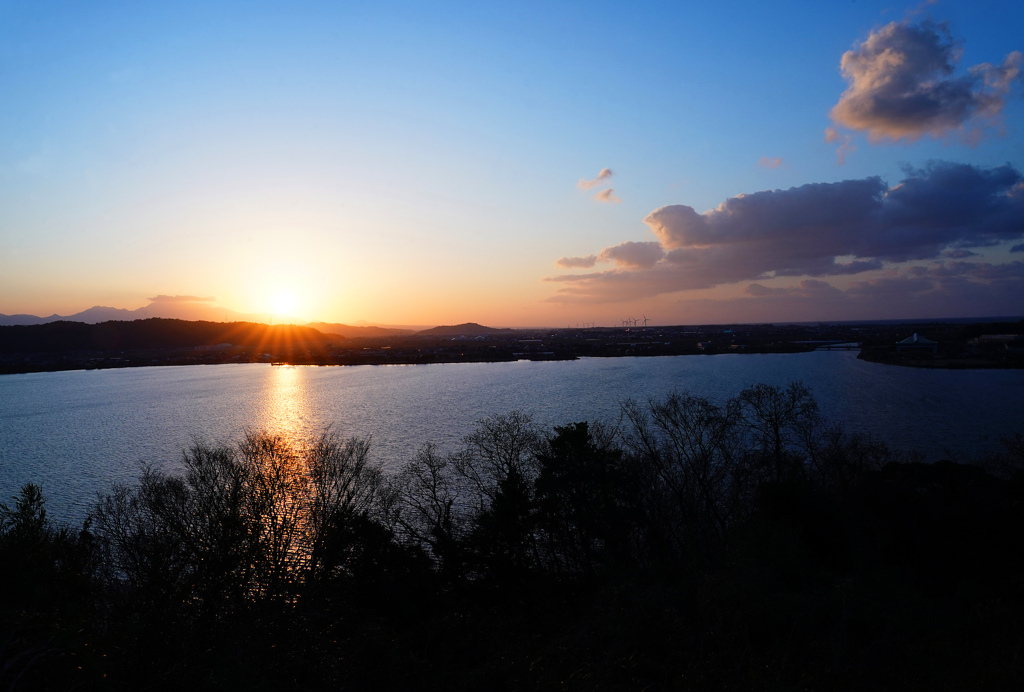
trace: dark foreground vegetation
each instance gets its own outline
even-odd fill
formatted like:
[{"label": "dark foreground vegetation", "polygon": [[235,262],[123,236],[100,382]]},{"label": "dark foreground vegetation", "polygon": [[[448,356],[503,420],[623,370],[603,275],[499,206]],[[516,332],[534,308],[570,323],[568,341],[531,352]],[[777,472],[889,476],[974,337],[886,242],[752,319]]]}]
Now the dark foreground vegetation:
[{"label": "dark foreground vegetation", "polygon": [[372,460],[367,442],[327,435],[302,444],[255,432],[231,448],[197,443],[185,452],[180,476],[144,468],[136,485],[114,488],[80,528],[61,527],[47,518],[42,491],[29,484],[0,515],[0,689],[72,689],[849,689],[1018,689],[1024,678],[1024,504],[1024,437],[1007,438],[1006,451],[977,465],[916,463],[820,419],[811,393],[797,382],[784,389],[758,384],[722,405],[683,393],[648,403],[627,402],[616,427],[580,422],[542,431],[521,411],[482,420],[455,453],[443,454],[429,444],[395,474]]}]

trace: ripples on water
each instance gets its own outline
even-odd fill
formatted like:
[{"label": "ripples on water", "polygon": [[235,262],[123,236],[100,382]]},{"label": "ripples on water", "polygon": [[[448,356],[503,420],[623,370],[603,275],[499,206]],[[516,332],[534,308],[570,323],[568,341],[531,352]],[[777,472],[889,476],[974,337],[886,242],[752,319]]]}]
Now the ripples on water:
[{"label": "ripples on water", "polygon": [[330,425],[338,434],[373,438],[373,455],[393,469],[403,464],[427,440],[451,450],[479,418],[520,408],[548,426],[583,420],[617,421],[622,400],[661,397],[678,388],[721,402],[756,382],[783,385],[800,378],[812,389],[826,417],[844,422],[848,430],[875,434],[896,447],[921,451],[931,460],[950,455],[964,457],[997,447],[999,436],[1024,429],[1024,371],[951,371],[908,368],[865,363],[852,352],[817,352],[805,354],[728,355],[649,358],[583,359],[579,361],[336,367],[286,367],[257,364],[119,369],[0,376],[0,498],[7,500],[25,481],[42,484],[53,517],[83,516],[98,492],[107,492],[114,482],[133,482],[141,461],[172,470],[195,435],[213,442],[234,442],[249,427],[306,440]]}]

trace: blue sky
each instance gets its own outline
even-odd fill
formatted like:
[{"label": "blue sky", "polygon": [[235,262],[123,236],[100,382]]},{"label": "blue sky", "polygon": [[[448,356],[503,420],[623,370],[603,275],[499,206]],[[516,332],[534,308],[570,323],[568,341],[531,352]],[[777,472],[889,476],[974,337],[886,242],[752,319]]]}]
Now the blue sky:
[{"label": "blue sky", "polygon": [[[0,2],[0,313],[68,314],[98,304],[135,309],[156,295],[193,297],[240,312],[265,312],[287,294],[297,315],[310,319],[428,324],[473,321],[503,325],[618,324],[624,316],[644,312],[657,323],[932,317],[1024,313],[1021,210],[1014,174],[1024,170],[1024,92],[1012,55],[1024,47],[1024,7],[1004,2],[897,5],[879,2],[803,3],[424,3],[93,3]],[[898,130],[889,93],[864,92],[840,122],[833,110],[852,83],[839,67],[846,51],[860,52],[871,76],[883,58],[867,55],[869,38],[891,52],[908,45],[927,52],[944,41],[953,72],[902,74],[945,103]],[[731,207],[708,221],[712,231],[653,225],[651,212],[684,204],[701,214],[739,196],[789,210],[777,219],[759,206],[740,230]],[[879,207],[852,226],[834,215],[803,229],[827,197],[853,201],[851,184],[878,176],[884,182],[865,203]],[[968,187],[978,193],[957,203],[972,217],[940,230],[926,211]],[[910,222],[881,197],[906,179],[921,183]],[[893,251],[893,236],[918,237],[914,250]],[[577,184],[608,168],[613,173],[587,190]],[[805,192],[751,198],[752,193],[792,188]],[[835,241],[805,257],[826,236]]]}]

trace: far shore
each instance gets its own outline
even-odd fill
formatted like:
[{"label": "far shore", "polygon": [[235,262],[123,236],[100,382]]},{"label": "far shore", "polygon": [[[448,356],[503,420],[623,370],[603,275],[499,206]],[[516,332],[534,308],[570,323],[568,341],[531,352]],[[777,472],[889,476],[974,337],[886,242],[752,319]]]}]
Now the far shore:
[{"label": "far shore", "polygon": [[[89,324],[68,322],[34,326],[0,327],[0,374],[134,367],[254,363],[324,366],[574,360],[583,357],[614,357],[784,353],[804,353],[822,349],[859,350],[859,357],[869,362],[923,368],[958,369],[1024,369],[1024,322],[980,323],[770,324],[516,330],[487,328],[473,323],[418,333],[352,338],[307,327],[245,323],[216,323],[153,319]],[[909,353],[899,342],[912,337],[927,346]]]}]

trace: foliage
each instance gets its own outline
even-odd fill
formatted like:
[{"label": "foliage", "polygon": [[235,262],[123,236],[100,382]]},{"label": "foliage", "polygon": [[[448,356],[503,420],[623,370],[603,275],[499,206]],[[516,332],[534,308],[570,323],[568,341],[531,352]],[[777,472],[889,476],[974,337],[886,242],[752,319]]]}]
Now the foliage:
[{"label": "foliage", "polygon": [[92,522],[76,533],[51,523],[40,488],[26,485],[11,507],[0,505],[0,554],[4,597],[0,681],[6,688],[147,687],[229,688],[370,687],[379,689],[580,688],[1014,688],[1024,674],[1019,660],[1024,562],[1012,549],[1024,536],[1017,438],[1010,437],[995,476],[971,465],[913,464],[875,440],[854,435],[822,419],[807,388],[797,382],[786,387],[756,385],[721,403],[680,391],[661,400],[624,403],[618,428],[579,421],[544,431],[523,411],[483,419],[450,454],[428,443],[394,475],[385,474],[366,441],[324,434],[304,444],[254,431],[231,447],[197,441],[183,454],[180,474],[143,467],[137,485],[116,487],[96,505]]},{"label": "foliage", "polygon": [[368,443],[354,439],[343,441],[327,433],[298,450],[281,437],[262,433],[248,433],[236,447],[214,447],[198,440],[183,456],[183,476],[170,476],[147,467],[137,487],[119,487],[96,506],[97,533],[107,551],[113,576],[152,594],[150,598],[159,603],[190,604],[212,618],[261,601],[291,600],[303,583],[329,581],[344,574],[348,557],[338,545],[339,526],[370,518],[383,483],[380,469],[368,460]]}]

